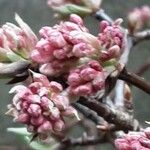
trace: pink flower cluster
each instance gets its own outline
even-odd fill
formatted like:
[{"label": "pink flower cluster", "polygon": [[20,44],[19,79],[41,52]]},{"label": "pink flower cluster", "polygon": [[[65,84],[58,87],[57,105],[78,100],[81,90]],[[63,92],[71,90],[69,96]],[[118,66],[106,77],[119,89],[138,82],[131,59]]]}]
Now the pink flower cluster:
[{"label": "pink flower cluster", "polygon": [[0,47],[6,49],[7,51],[11,51],[11,50],[20,55],[26,58],[28,58],[30,57],[30,53],[34,48],[37,42],[37,38],[36,36],[27,24],[17,15],[16,16],[16,20],[18,23],[20,27],[17,26],[11,23],[7,23],[0,28]]},{"label": "pink flower cluster", "polygon": [[128,18],[127,16],[129,28],[131,32],[135,32],[139,30],[146,24],[149,22],[150,22],[150,7],[145,5],[145,6],[140,7],[142,8],[137,8],[133,9],[130,13],[129,11]]},{"label": "pink flower cluster", "polygon": [[14,116],[14,120],[22,123],[27,125],[28,129],[28,131],[33,133],[37,133],[41,135],[47,136],[51,134],[58,134],[62,132],[65,127],[64,117],[75,115],[77,115],[77,113],[75,109],[69,105],[69,101],[68,98],[61,93],[63,89],[61,85],[58,83],[54,81],[49,82],[49,81],[46,76],[37,73],[33,73],[33,78],[34,82],[29,85],[28,87],[21,85],[16,86],[11,89],[10,93],[16,93],[13,99],[13,104],[8,106],[9,108],[8,114],[10,114]]},{"label": "pink flower cluster", "polygon": [[102,89],[104,86],[105,77],[103,69],[97,61],[92,60],[87,64],[79,67],[70,71],[70,73],[68,77],[69,91],[72,94],[82,96],[87,96],[97,92],[97,91]]},{"label": "pink flower cluster", "polygon": [[62,22],[58,25],[56,25],[53,27],[44,27],[40,30],[41,40],[37,43],[36,48],[33,52],[32,50],[31,59],[40,64],[42,64],[40,68],[40,72],[50,76],[56,76],[66,71],[66,69],[69,69],[71,65],[74,65],[77,60],[81,57],[89,56],[94,53],[98,53],[97,52],[100,46],[98,41],[97,38],[92,35],[88,33],[88,31],[85,26],[84,27],[83,21],[80,17],[74,14],[73,13],[70,17],[70,21]]},{"label": "pink flower cluster", "polygon": [[115,141],[115,145],[117,149],[118,150],[149,150],[150,148],[150,129],[149,127],[147,128],[143,131],[137,132],[131,132],[127,134],[122,138],[118,139]]},{"label": "pink flower cluster", "polygon": [[122,30],[120,26],[120,25],[122,21],[122,19],[117,19],[112,25],[108,24],[110,23],[106,21],[101,21],[100,26],[100,33],[98,37],[100,41],[103,46],[104,47],[108,49],[109,48],[115,45],[117,45],[121,48],[122,48],[124,43],[123,42],[124,35]]},{"label": "pink flower cluster", "polygon": [[101,58],[100,56],[101,61],[105,61],[110,59],[113,58],[117,58],[121,55],[122,51],[122,49],[124,46],[124,33],[120,26],[120,24],[122,21],[123,20],[119,19],[117,20],[111,25],[110,26],[109,22],[105,21],[101,21],[100,26],[100,31],[101,31],[98,36],[98,38],[101,44],[104,49],[104,51],[102,51],[102,53]]}]

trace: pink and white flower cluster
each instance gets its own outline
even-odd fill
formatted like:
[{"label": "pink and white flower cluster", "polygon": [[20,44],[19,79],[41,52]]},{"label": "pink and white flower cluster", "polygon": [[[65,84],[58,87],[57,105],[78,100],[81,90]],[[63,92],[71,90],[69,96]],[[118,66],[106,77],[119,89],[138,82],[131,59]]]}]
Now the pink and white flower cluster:
[{"label": "pink and white flower cluster", "polygon": [[32,83],[28,86],[18,85],[14,87],[10,90],[10,93],[15,93],[15,95],[13,99],[13,104],[8,106],[9,108],[8,114],[13,115],[14,117],[14,121],[17,121],[27,125],[28,131],[33,133],[37,133],[40,135],[48,136],[49,135],[58,134],[62,132],[65,128],[65,124],[64,117],[72,116],[73,115],[77,115],[77,113],[75,109],[69,105],[69,101],[67,97],[62,94],[62,89],[63,91],[62,85],[54,81],[49,82],[49,81],[46,76],[37,73],[33,73],[33,83]]},{"label": "pink and white flower cluster", "polygon": [[145,130],[138,132],[131,132],[127,134],[122,138],[118,139],[115,141],[115,145],[117,149],[118,150],[149,150],[150,148],[150,127],[146,128]]},{"label": "pink and white flower cluster", "polygon": [[104,88],[105,77],[103,69],[97,61],[91,60],[88,64],[84,65],[72,70],[71,71],[68,77],[69,91],[72,94],[82,96],[87,96],[97,92],[97,91],[102,89],[103,88]]},{"label": "pink and white flower cluster", "polygon": [[88,33],[88,29],[84,26],[83,21],[80,17],[74,14],[72,14],[70,18],[70,21],[62,22],[58,25],[56,25],[53,27],[44,27],[39,31],[40,33],[41,38],[39,42],[37,43],[36,48],[33,52],[32,50],[31,59],[40,64],[42,64],[40,68],[40,72],[50,76],[55,76],[59,75],[67,70],[69,70],[70,66],[74,65],[76,61],[77,61],[82,57],[86,57],[90,56],[94,53],[98,53],[100,48],[100,45],[96,37]]},{"label": "pink and white flower cluster", "polygon": [[106,21],[101,21],[100,26],[100,32],[98,36],[98,38],[104,50],[103,50],[101,55],[100,57],[101,61],[106,61],[112,58],[118,58],[121,54],[123,50],[122,50],[124,46],[124,33],[123,29],[121,29],[120,25],[122,21],[122,19],[117,19],[111,26],[110,23]]},{"label": "pink and white flower cluster", "polygon": [[31,58],[30,57],[30,54],[31,52],[34,48],[37,42],[37,38],[36,36],[27,24],[16,14],[15,19],[16,17],[16,20],[19,25],[19,27],[11,23],[7,23],[0,28],[0,48],[3,48],[3,51],[8,52],[14,51],[16,53],[27,59]]},{"label": "pink and white flower cluster", "polygon": [[134,9],[130,12],[129,13],[127,17],[128,21],[129,28],[131,32],[135,32],[141,29],[141,27],[142,29],[144,25],[150,22],[150,7],[145,5],[145,6],[140,7],[142,8],[136,8]]}]

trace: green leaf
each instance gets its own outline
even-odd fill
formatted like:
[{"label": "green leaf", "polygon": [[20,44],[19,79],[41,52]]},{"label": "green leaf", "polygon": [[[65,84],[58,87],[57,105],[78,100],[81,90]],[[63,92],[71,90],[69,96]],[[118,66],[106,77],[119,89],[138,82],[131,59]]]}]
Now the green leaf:
[{"label": "green leaf", "polygon": [[17,134],[17,135],[30,136],[32,134],[30,133],[29,133],[25,127],[21,127],[19,128],[7,128],[7,132],[11,132]]},{"label": "green leaf", "polygon": [[55,8],[55,12],[56,11],[62,15],[63,17],[68,16],[73,13],[76,14],[81,15],[79,16],[84,16],[88,15],[92,12],[89,8],[76,5],[72,4],[66,4],[66,5],[59,7]]}]

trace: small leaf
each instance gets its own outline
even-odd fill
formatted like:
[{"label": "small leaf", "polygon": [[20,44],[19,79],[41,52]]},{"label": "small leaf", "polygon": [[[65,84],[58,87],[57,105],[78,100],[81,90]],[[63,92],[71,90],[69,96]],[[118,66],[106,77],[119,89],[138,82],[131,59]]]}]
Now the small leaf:
[{"label": "small leaf", "polygon": [[17,134],[17,135],[30,136],[32,134],[28,132],[27,129],[28,128],[22,127],[19,128],[7,128],[7,132],[11,132]]},{"label": "small leaf", "polygon": [[57,8],[56,6],[55,11],[56,11],[62,15],[63,17],[70,16],[68,15],[75,13],[73,14],[77,14],[81,16],[85,16],[91,13],[92,12],[91,9],[90,9],[86,7],[79,6],[72,4],[67,4],[65,5]]}]

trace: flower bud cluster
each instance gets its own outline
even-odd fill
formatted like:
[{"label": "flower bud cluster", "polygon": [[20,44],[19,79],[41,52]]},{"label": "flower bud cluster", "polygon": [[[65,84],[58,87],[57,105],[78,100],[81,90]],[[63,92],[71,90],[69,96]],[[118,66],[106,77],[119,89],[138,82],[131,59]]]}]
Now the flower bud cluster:
[{"label": "flower bud cluster", "polygon": [[128,17],[127,15],[129,29],[131,33],[133,33],[141,29],[141,27],[142,29],[144,25],[149,23],[150,21],[150,7],[145,5],[145,6],[140,7],[142,8],[137,8],[133,9],[130,13],[129,11]]},{"label": "flower bud cluster", "polygon": [[102,53],[101,58],[100,56],[101,61],[105,61],[110,59],[113,58],[117,58],[121,55],[122,51],[122,49],[124,46],[124,33],[120,26],[120,24],[122,21],[122,19],[117,19],[112,25],[108,24],[110,23],[106,21],[101,21],[100,26],[100,31],[101,31],[98,36],[98,38],[101,44],[104,49],[104,51],[102,51]]},{"label": "flower bud cluster", "polygon": [[122,138],[115,140],[115,145],[117,149],[118,150],[149,150],[150,148],[150,127],[147,128],[142,131],[138,132],[131,132],[127,134]]},{"label": "flower bud cluster", "polygon": [[30,57],[30,53],[34,48],[36,44],[37,40],[37,38],[36,36],[27,24],[16,14],[15,18],[18,23],[20,27],[17,26],[11,23],[7,23],[0,28],[0,47],[6,50],[8,51],[6,52],[13,51],[18,54],[22,56],[23,57],[28,59]]},{"label": "flower bud cluster", "polygon": [[72,94],[82,96],[86,96],[91,95],[99,90],[100,90],[105,87],[104,86],[105,77],[103,69],[97,61],[92,60],[87,64],[79,67],[70,71],[70,73],[68,77],[69,91]]},{"label": "flower bud cluster", "polygon": [[56,25],[53,27],[44,27],[39,31],[40,33],[41,38],[39,42],[37,43],[36,48],[33,52],[32,50],[31,58],[36,62],[40,64],[42,64],[40,68],[41,73],[43,73],[50,76],[56,76],[59,74],[64,73],[68,68],[69,70],[70,66],[75,64],[75,61],[79,61],[77,60],[82,57],[86,57],[91,56],[94,52],[95,54],[99,52],[100,45],[96,37],[90,34],[85,26],[84,27],[83,21],[80,17],[74,14],[72,14],[70,18],[70,21],[62,22],[58,25]]},{"label": "flower bud cluster", "polygon": [[50,134],[57,134],[61,133],[64,129],[65,128],[65,124],[64,117],[72,116],[73,115],[77,115],[77,113],[75,109],[69,105],[69,101],[67,97],[62,94],[62,89],[63,91],[62,85],[54,81],[49,82],[49,81],[46,76],[37,73],[33,73],[33,78],[34,82],[29,85],[28,87],[21,85],[16,86],[11,89],[9,93],[16,93],[13,99],[13,104],[8,106],[9,108],[8,114],[10,114],[14,116],[14,121],[17,121],[27,125],[28,131],[33,133],[37,133],[40,135],[47,136]]}]

